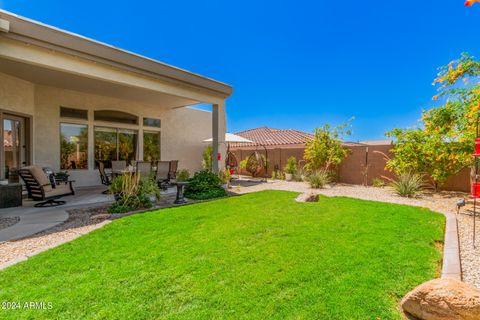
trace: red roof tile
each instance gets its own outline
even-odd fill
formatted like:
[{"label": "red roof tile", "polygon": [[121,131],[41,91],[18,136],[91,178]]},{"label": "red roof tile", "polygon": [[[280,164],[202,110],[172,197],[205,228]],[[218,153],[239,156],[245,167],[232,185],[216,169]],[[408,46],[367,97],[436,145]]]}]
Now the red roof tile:
[{"label": "red roof tile", "polygon": [[250,140],[255,143],[231,143],[230,146],[233,147],[251,146],[255,145],[276,146],[298,144],[305,144],[307,140],[311,140],[314,136],[312,134],[296,130],[289,129],[287,130],[264,127],[261,127],[248,130],[235,133],[235,134]]}]

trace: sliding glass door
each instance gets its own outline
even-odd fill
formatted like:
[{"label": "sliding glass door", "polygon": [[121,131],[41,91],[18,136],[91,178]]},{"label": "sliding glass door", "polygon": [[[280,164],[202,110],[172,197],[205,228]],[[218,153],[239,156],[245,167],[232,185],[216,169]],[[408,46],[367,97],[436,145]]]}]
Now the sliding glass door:
[{"label": "sliding glass door", "polygon": [[11,182],[19,182],[18,173],[18,169],[27,164],[25,125],[25,119],[20,117],[4,115],[3,118],[3,146],[2,167],[3,167],[1,179],[7,179]]}]

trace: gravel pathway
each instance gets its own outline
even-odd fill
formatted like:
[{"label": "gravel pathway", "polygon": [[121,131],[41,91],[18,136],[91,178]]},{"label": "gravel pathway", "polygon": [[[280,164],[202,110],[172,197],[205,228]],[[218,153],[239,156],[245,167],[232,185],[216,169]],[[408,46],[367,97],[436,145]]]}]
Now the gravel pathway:
[{"label": "gravel pathway", "polygon": [[[388,187],[382,188],[366,187],[362,186],[338,184],[322,189],[311,189],[307,183],[300,182],[270,181],[266,183],[250,182],[243,181],[233,183],[232,191],[240,194],[270,189],[279,190],[294,191],[304,193],[322,194],[328,196],[346,196],[360,199],[394,203],[425,207],[435,211],[444,213],[448,212],[452,213],[456,213],[456,203],[459,198],[467,198],[468,194],[456,192],[424,193],[421,197],[413,199],[405,198],[398,196]],[[471,214],[471,203],[461,210],[459,215],[457,215],[460,247],[460,254],[462,269],[463,281],[480,288],[480,220],[478,217],[476,230],[477,240],[477,247],[475,250],[472,245],[473,221]]]},{"label": "gravel pathway", "polygon": [[19,220],[20,222],[20,217],[14,216],[16,217],[8,217],[0,218],[0,230],[3,229],[10,227],[17,223]]}]

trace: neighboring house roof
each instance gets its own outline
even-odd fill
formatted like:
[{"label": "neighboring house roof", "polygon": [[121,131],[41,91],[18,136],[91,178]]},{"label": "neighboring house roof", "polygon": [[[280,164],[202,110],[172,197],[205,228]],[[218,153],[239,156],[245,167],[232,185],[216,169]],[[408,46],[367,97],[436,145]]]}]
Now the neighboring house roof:
[{"label": "neighboring house roof", "polygon": [[[227,84],[184,70],[150,58],[143,56],[73,33],[57,28],[23,17],[17,15],[13,13],[0,9],[0,26],[5,26],[0,33],[1,36],[22,41],[26,43],[61,52],[74,55],[110,65],[128,71],[133,71],[145,75],[185,85],[200,87],[213,92],[224,97],[229,97],[232,93],[232,87]],[[126,21],[126,27],[131,27]]]},{"label": "neighboring house roof", "polygon": [[384,139],[382,140],[369,140],[359,141],[360,144],[369,145],[392,145],[393,143],[393,141],[388,139]]},{"label": "neighboring house roof", "polygon": [[242,147],[258,145],[269,146],[279,146],[286,145],[305,144],[309,140],[313,139],[313,134],[291,129],[283,130],[285,129],[278,129],[266,127],[260,127],[256,128],[235,133],[235,134],[252,141],[255,143],[231,143],[230,146],[233,147]]},{"label": "neighboring house roof", "polygon": [[[314,134],[291,129],[281,129],[271,128],[264,126],[266,127],[261,127],[247,130],[235,133],[237,135],[252,141],[254,143],[229,143],[230,147],[238,147],[261,146],[277,146],[275,147],[283,146],[302,145],[314,138]],[[371,145],[380,145],[391,144],[392,140],[367,140],[369,141],[355,142],[343,142],[342,145],[347,147]]]}]

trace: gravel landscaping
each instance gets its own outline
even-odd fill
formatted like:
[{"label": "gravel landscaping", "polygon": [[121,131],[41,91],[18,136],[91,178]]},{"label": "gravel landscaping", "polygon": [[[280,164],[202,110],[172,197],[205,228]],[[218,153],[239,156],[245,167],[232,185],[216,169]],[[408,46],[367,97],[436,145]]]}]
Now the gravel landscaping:
[{"label": "gravel landscaping", "polygon": [[0,218],[0,230],[10,227],[17,223],[21,219],[18,217],[6,217],[4,218]]}]

